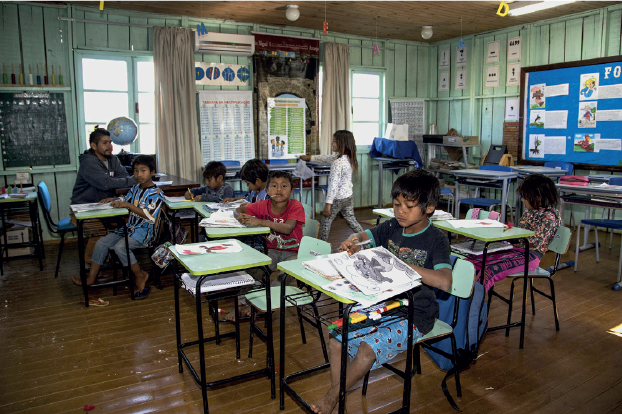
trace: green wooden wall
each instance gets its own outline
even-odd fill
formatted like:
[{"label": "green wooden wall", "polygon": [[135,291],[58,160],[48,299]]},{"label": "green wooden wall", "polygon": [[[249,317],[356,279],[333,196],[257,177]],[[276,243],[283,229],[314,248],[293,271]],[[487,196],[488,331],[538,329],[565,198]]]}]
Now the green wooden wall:
[{"label": "green wooden wall", "polygon": [[[192,28],[203,22],[209,32],[248,34],[252,30],[288,35],[316,37],[324,41],[364,46],[351,48],[351,68],[372,68],[385,72],[385,106],[389,114],[388,98],[426,98],[426,131],[430,123],[437,124],[440,134],[453,127],[463,134],[480,135],[481,151],[486,152],[491,143],[500,143],[501,139],[506,97],[518,96],[518,87],[505,87],[505,56],[508,38],[520,35],[523,40],[521,66],[537,65],[621,54],[622,5],[585,13],[464,38],[468,51],[468,84],[465,90],[452,89],[456,68],[452,66],[450,91],[438,92],[438,51],[450,46],[453,66],[458,39],[430,44],[387,39],[374,39],[333,33],[324,36],[321,31],[288,27],[280,28],[252,24],[224,22],[216,19],[203,19],[112,10],[107,8],[101,12],[95,7],[9,2],[0,2],[0,9],[0,60],[7,65],[20,63],[61,66],[66,88],[57,90],[65,92],[68,112],[67,118],[71,147],[71,165],[33,168],[33,182],[45,181],[52,192],[52,217],[67,217],[70,197],[77,170],[78,142],[74,68],[74,50],[145,55],[153,51],[153,28],[59,21],[58,17]],[[354,179],[355,206],[378,205],[378,166],[369,157],[367,147],[358,147],[359,173]],[[501,48],[500,68],[501,78],[499,88],[483,88],[486,46],[490,40],[500,40]],[[251,58],[196,54],[196,61],[246,64]],[[384,177],[383,203],[390,203],[390,189],[394,176],[388,173]],[[0,169],[0,174],[9,183],[15,171]],[[372,55],[373,42],[379,43],[381,53]],[[472,161],[478,161],[481,152],[474,150]],[[14,89],[0,87],[1,92]],[[198,89],[215,88],[200,85]],[[48,240],[52,237],[46,232],[44,238]]]}]

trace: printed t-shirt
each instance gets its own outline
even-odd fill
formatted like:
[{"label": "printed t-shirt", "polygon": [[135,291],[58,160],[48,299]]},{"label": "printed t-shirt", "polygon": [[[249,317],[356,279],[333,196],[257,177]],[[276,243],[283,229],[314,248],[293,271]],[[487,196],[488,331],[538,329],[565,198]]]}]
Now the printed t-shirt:
[{"label": "printed t-shirt", "polygon": [[283,223],[288,220],[297,220],[295,228],[288,236],[271,230],[269,235],[266,236],[268,249],[284,250],[288,251],[297,252],[299,247],[302,236],[302,227],[305,221],[304,209],[301,203],[297,200],[289,199],[287,207],[283,213],[279,215],[273,214],[271,210],[272,200],[266,200],[260,201],[246,205],[246,212],[250,215],[263,220],[268,220],[277,223]]}]

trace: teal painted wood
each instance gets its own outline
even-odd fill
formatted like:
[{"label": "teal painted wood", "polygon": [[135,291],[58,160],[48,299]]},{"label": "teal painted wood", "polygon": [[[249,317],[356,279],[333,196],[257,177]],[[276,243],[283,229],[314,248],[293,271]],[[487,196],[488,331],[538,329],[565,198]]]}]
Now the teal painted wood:
[{"label": "teal painted wood", "polygon": [[[503,126],[505,115],[505,98],[493,98],[493,113],[492,138],[491,144],[498,145],[502,145],[503,130]],[[485,153],[487,150],[482,149]]]},{"label": "teal painted wood", "polygon": [[437,131],[440,133],[447,133],[450,127],[449,122],[449,101],[444,100],[437,102],[437,116],[436,120],[437,124]]},{"label": "teal painted wood", "polygon": [[439,86],[439,74],[440,72],[437,64],[433,65],[432,62],[438,62],[438,52],[437,48],[429,48],[427,53],[428,57],[427,70],[429,82],[427,93],[425,96],[431,98],[435,98],[439,97],[438,84]]},{"label": "teal painted wood", "polygon": [[[54,66],[54,72],[58,82],[58,78],[59,72],[62,73],[63,67],[65,75],[63,81],[65,85],[69,85],[70,76],[68,76],[70,39],[68,35],[68,21],[59,21],[57,17],[67,17],[67,9],[52,7],[43,7],[45,46],[46,60],[49,66]],[[36,80],[36,68],[33,66],[32,70]],[[65,101],[69,103],[70,99]]]},{"label": "teal painted wood", "polygon": [[[108,26],[104,24],[89,23],[85,23],[85,46],[93,48],[99,48],[97,47],[108,48]],[[88,20],[96,20],[107,21],[108,14],[101,12],[85,12],[84,18]]]},{"label": "teal painted wood", "polygon": [[[472,127],[470,114],[471,110],[472,100],[462,100],[461,103],[461,108],[462,112],[461,117],[461,127],[460,131],[462,135],[479,135],[477,134],[473,134],[471,128]],[[472,154],[472,150],[471,150],[467,153]]]},{"label": "teal painted wood", "polygon": [[[426,98],[430,96],[431,78],[437,78],[434,76],[430,76],[430,73],[436,73],[437,71],[430,72],[430,47],[418,47],[417,54],[417,63],[416,96],[422,98]],[[426,107],[426,116],[429,112]],[[427,124],[425,130],[427,132]]]},{"label": "teal painted wood", "polygon": [[[80,22],[75,22],[71,24],[72,28],[72,45],[74,48],[78,48],[81,46],[85,46],[85,41],[86,37],[85,32],[85,24]],[[85,19],[85,15],[84,11],[77,9],[74,5],[71,8],[71,17],[78,19]]]},{"label": "teal painted wood", "polygon": [[394,44],[394,71],[395,75],[394,80],[394,89],[393,94],[388,96],[402,97],[406,97],[406,85],[407,81],[406,77],[407,61],[407,48],[405,44]]},{"label": "teal painted wood", "polygon": [[[500,45],[499,50],[499,62],[495,64],[499,65],[499,86],[493,89],[495,94],[502,94],[506,93],[507,64],[507,42],[508,36],[504,32],[503,34],[495,36],[495,41],[499,41]],[[503,120],[504,115],[502,115]]]},{"label": "teal painted wood", "polygon": [[419,46],[409,45],[408,44],[406,52],[406,74],[405,72],[406,80],[406,97],[417,97],[417,79],[418,57],[418,52]]},{"label": "teal painted wood", "polygon": [[482,80],[483,78],[482,84],[483,88],[482,91],[482,95],[486,96],[490,95],[494,95],[497,88],[487,87],[486,86],[487,67],[492,66],[499,65],[496,63],[485,63],[487,55],[488,43],[494,41],[495,39],[494,35],[483,37],[481,50],[478,55],[468,56],[469,58],[480,59],[484,62],[481,74]]},{"label": "teal painted wood", "polygon": [[[153,48],[153,43],[154,27],[149,27],[147,33],[148,45],[148,49],[149,51],[153,51],[154,47]],[[154,18],[148,17],[147,25],[148,24],[150,25],[165,26],[166,20],[162,18]]]},{"label": "teal painted wood", "polygon": [[369,67],[373,66],[373,46],[375,42],[371,40],[362,40],[361,43],[362,46],[361,51],[361,65]]},{"label": "teal painted wood", "polygon": [[615,10],[608,13],[607,18],[607,28],[608,32],[606,38],[607,41],[606,46],[606,56],[616,56],[620,54],[621,32],[622,10]]},{"label": "teal painted wood", "polygon": [[[384,54],[386,57],[385,88],[385,97],[391,97],[396,96],[395,93],[395,51],[384,50]],[[389,100],[387,98],[385,105],[385,113],[390,114]],[[393,48],[394,44],[388,43],[389,48]]]},{"label": "teal painted wood", "polygon": [[564,62],[565,54],[565,36],[566,32],[565,27],[565,22],[558,22],[560,23],[555,23],[550,26],[550,47],[549,62],[551,64]]},{"label": "teal painted wood", "polygon": [[573,61],[581,59],[582,49],[582,27],[583,19],[579,18],[566,21],[566,34],[565,57],[565,62]]},{"label": "teal painted wood", "polygon": [[593,15],[584,17],[583,22],[583,27],[582,52],[581,59],[584,60],[600,57],[601,35],[601,27],[599,15]]},{"label": "teal painted wood", "polygon": [[[501,43],[501,49],[504,55],[501,59],[505,62],[507,61],[508,43],[509,39],[516,37],[521,36],[520,31],[512,31],[507,33],[507,39]],[[506,86],[505,91],[506,93],[510,93],[515,94],[518,96],[520,91],[518,86]],[[507,82],[507,64],[513,63],[520,62],[522,67],[522,60],[514,60],[506,63],[505,76]],[[526,39],[522,37],[521,43],[523,46]],[[521,57],[523,57],[522,53],[524,48],[521,48]]]},{"label": "teal painted wood", "polygon": [[492,131],[493,109],[493,99],[491,98],[481,99],[482,112],[481,115],[481,128],[480,143],[482,157],[487,151],[492,141]]},{"label": "teal painted wood", "polygon": [[[451,64],[456,62],[450,62],[450,74],[449,92],[449,96],[454,97],[459,97],[463,96],[463,90],[455,89],[455,85],[457,74],[457,70],[463,68],[458,68],[455,64]],[[456,41],[449,44],[450,50],[454,50],[458,46],[458,42]],[[437,56],[440,55],[440,52],[437,52]],[[437,57],[437,62],[440,57],[440,56]],[[439,47],[438,51],[442,50]],[[441,97],[440,92],[439,93],[439,97]],[[456,124],[451,124],[454,125]]]},{"label": "teal painted wood", "polygon": [[[108,26],[108,47],[113,49],[126,50],[130,50],[130,26],[116,26]],[[115,22],[129,23],[130,21],[129,16],[118,15],[110,14],[108,17],[108,21]]]},{"label": "teal painted wood", "polygon": [[2,56],[2,61],[6,66],[6,72],[8,75],[8,82],[11,82],[11,65],[14,65],[14,72],[16,75],[16,81],[19,81],[17,76],[19,67],[19,63],[21,63],[19,31],[18,20],[18,8],[17,4],[7,4],[3,3],[0,9],[0,35],[2,39],[0,43],[0,56]]},{"label": "teal painted wood", "polygon": [[459,100],[455,101],[449,101],[449,128],[454,128],[462,135],[468,135],[463,128],[462,123],[462,110],[463,100]]},{"label": "teal painted wood", "polygon": [[[35,66],[38,62],[44,68],[46,64],[45,55],[45,46],[43,26],[43,15],[41,6],[33,6],[20,4],[18,9],[20,21],[20,27],[22,43],[22,54],[23,60],[19,60],[23,65],[24,84],[28,86],[29,82],[28,72],[29,66],[35,70],[33,77],[33,83],[36,84],[36,68]],[[51,67],[47,69],[51,72]],[[16,74],[18,69],[16,66]]]},{"label": "teal painted wood", "polygon": [[[149,30],[145,27],[130,27],[129,32],[130,40],[129,38],[130,49],[137,51],[150,51],[149,47],[148,34]],[[147,24],[149,20],[145,17],[140,17],[130,16],[130,23],[139,24]]]}]

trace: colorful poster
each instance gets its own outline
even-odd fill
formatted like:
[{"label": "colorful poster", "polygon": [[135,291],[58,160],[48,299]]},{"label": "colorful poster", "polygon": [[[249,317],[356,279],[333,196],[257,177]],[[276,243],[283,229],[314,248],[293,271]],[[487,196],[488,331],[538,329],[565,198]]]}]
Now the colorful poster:
[{"label": "colorful poster", "polygon": [[530,127],[543,128],[544,126],[545,121],[546,117],[546,111],[542,110],[531,110],[529,116],[529,123]]},{"label": "colorful poster", "polygon": [[195,70],[196,84],[199,85],[234,86],[248,86],[251,77],[249,65],[242,65],[218,63],[195,62]]},{"label": "colorful poster", "polygon": [[460,69],[456,70],[455,89],[460,90],[466,89],[467,79],[467,70],[465,67],[464,69]]},{"label": "colorful poster", "polygon": [[512,63],[507,65],[507,69],[506,86],[519,86],[520,84],[520,67],[521,69],[520,63]]},{"label": "colorful poster", "polygon": [[579,128],[596,128],[596,124],[597,102],[595,101],[593,102],[582,102],[579,104],[578,125]]},{"label": "colorful poster", "polygon": [[499,85],[499,67],[500,66],[497,65],[493,66],[488,66],[486,69],[486,75],[485,86],[488,87],[498,87]]},{"label": "colorful poster", "polygon": [[494,63],[499,62],[500,41],[495,41],[491,42],[487,42],[487,58],[486,63]]},{"label": "colorful poster", "polygon": [[535,158],[544,158],[544,154],[543,143],[545,136],[542,134],[530,134],[529,137],[529,153],[530,157]]},{"label": "colorful poster", "polygon": [[439,86],[438,90],[441,91],[448,91],[449,89],[449,83],[450,73],[449,71],[439,72]]},{"label": "colorful poster", "polygon": [[595,138],[596,140],[595,134],[576,134],[574,141],[574,152],[594,152],[595,144]]},{"label": "colorful poster", "polygon": [[450,49],[439,50],[439,69],[449,69],[450,67]]},{"label": "colorful poster", "polygon": [[593,100],[598,99],[599,73],[590,73],[588,74],[581,74],[580,79],[580,93],[579,100]]},{"label": "colorful poster", "polygon": [[242,164],[250,159],[255,158],[255,144],[253,124],[253,110],[252,91],[236,91],[203,90],[199,92],[199,113],[202,157],[205,165],[208,161],[235,160]]},{"label": "colorful poster", "polygon": [[290,159],[306,153],[305,111],[306,104],[304,98],[268,98],[267,102],[268,106],[268,119],[269,159]]},{"label": "colorful poster", "polygon": [[544,109],[546,100],[545,96],[545,92],[546,84],[538,84],[531,86],[529,96],[529,107],[532,109]]},{"label": "colorful poster", "polygon": [[516,37],[508,39],[508,48],[507,61],[517,60],[521,59],[521,55],[522,37],[518,36],[520,37]]},{"label": "colorful poster", "polygon": [[462,48],[457,47],[456,50],[456,67],[460,67],[467,66],[467,48],[466,46]]}]

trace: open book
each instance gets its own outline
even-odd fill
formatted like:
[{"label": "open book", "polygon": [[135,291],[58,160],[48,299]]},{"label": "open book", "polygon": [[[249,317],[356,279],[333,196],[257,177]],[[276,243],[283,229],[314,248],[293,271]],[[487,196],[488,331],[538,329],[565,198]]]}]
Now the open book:
[{"label": "open book", "polygon": [[111,203],[86,203],[84,204],[78,204],[70,205],[71,210],[75,213],[77,212],[81,212],[97,210],[108,209],[112,209]]},{"label": "open book", "polygon": [[199,226],[204,227],[213,227],[236,228],[245,228],[246,226],[238,221],[235,215],[235,210],[220,210],[211,214],[210,218],[205,218],[200,221]]},{"label": "open book", "polygon": [[[201,285],[200,293],[205,293],[239,287],[246,285],[251,285],[255,283],[254,278],[245,272],[239,271],[237,272],[226,273],[207,277]],[[182,285],[184,288],[194,295],[196,295],[196,286],[198,281],[201,276],[195,276],[185,272],[181,277]]]},{"label": "open book", "polygon": [[[479,240],[474,240],[450,245],[452,249],[465,253],[475,255],[482,255],[484,247],[486,242]],[[492,242],[488,247],[487,253],[497,252],[498,251],[509,250],[513,247],[511,244],[504,242]]]}]

